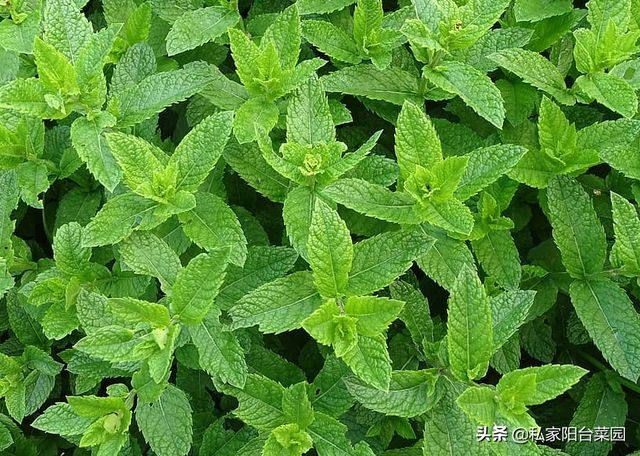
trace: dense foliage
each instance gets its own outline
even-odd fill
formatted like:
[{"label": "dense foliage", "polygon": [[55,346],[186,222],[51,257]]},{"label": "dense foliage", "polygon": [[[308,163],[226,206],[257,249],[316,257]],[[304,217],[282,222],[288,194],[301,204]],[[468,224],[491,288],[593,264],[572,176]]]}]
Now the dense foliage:
[{"label": "dense foliage", "polygon": [[[601,456],[632,453],[639,443],[640,301],[640,126],[637,93],[640,88],[640,0],[433,0],[177,0],[0,0],[0,455],[302,456],[485,456],[548,455]],[[581,438],[537,439],[531,428],[579,429]],[[582,440],[582,433],[626,428],[625,437]],[[529,441],[517,444],[510,432],[518,427],[532,432]],[[510,433],[506,441],[481,436],[504,428]]]}]

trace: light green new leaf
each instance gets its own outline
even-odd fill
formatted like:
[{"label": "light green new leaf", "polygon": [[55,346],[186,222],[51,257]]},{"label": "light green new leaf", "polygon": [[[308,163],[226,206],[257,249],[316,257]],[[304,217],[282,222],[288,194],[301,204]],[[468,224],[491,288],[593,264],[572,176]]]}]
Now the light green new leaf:
[{"label": "light green new leaf", "polygon": [[149,404],[139,401],[136,407],[135,413],[136,421],[145,439],[156,454],[164,456],[183,456],[188,453],[191,447],[193,430],[192,410],[187,396],[182,390],[170,384],[155,403]]},{"label": "light green new leaf", "polygon": [[393,371],[388,392],[383,392],[371,387],[357,378],[353,377],[345,379],[346,386],[350,394],[365,407],[380,413],[387,415],[410,418],[427,412],[439,398],[435,390],[435,384],[438,377],[436,369],[415,371]]},{"label": "light green new leaf", "polygon": [[350,233],[345,223],[336,212],[321,200],[317,198],[311,222],[307,244],[310,265],[313,272],[314,282],[320,294],[325,298],[342,297],[347,284],[348,276],[352,264],[353,250]]},{"label": "light green new leaf", "polygon": [[166,38],[167,43],[166,46],[168,55],[178,54],[195,48],[207,42],[214,40],[225,33],[229,28],[234,27],[240,19],[237,11],[231,10],[222,6],[213,6],[187,11],[178,18],[174,23]]},{"label": "light green new leaf", "polygon": [[335,141],[335,128],[328,101],[324,93],[322,84],[318,80],[317,76],[313,75],[295,91],[289,102],[287,109],[287,141],[306,146],[323,141],[329,143]]},{"label": "light green new leaf", "polygon": [[237,304],[228,311],[233,320],[232,329],[252,326],[258,324],[260,329],[264,333],[279,333],[296,329],[301,327],[301,322],[318,308],[321,304],[322,300],[315,287],[312,274],[307,271],[301,271],[273,281],[264,285],[245,295]]},{"label": "light green new leaf", "polygon": [[[624,393],[613,388],[604,372],[594,374],[589,381],[578,406],[569,425],[578,429],[588,429],[621,427],[625,425],[628,408]],[[565,449],[571,455],[590,455],[604,456],[611,452],[614,442],[603,440],[600,441],[586,442],[571,441],[567,442]]]},{"label": "light green new leaf", "polygon": [[152,276],[158,278],[162,288],[165,292],[169,292],[173,285],[181,268],[181,264],[177,254],[172,250],[166,242],[150,232],[135,232],[128,238],[119,244],[119,251],[123,261],[135,272],[139,274]]},{"label": "light green new leaf", "polygon": [[494,182],[517,164],[527,151],[526,148],[509,144],[501,144],[477,149],[470,153],[466,169],[454,194],[457,199],[465,201],[472,196],[490,184]]},{"label": "light green new leaf", "polygon": [[462,100],[482,117],[498,128],[502,128],[505,115],[504,103],[499,90],[486,75],[475,68],[461,62],[450,61],[435,69],[428,66],[423,67],[423,73],[426,78],[441,89],[459,96]]},{"label": "light green new leaf", "polygon": [[638,355],[640,348],[640,319],[631,301],[624,290],[609,280],[580,280],[572,283],[570,289],[571,300],[578,316],[596,346],[602,353],[604,357],[619,374],[635,382],[640,376],[640,359]]},{"label": "light green new leaf", "polygon": [[387,286],[406,271],[410,267],[414,260],[424,254],[434,243],[432,238],[416,231],[398,231],[384,233],[374,237],[363,240],[355,245],[352,266],[346,291],[349,296],[360,296],[375,292]]},{"label": "light green new leaf", "polygon": [[574,96],[568,92],[566,86],[563,76],[559,71],[551,62],[541,55],[536,52],[515,48],[502,50],[487,57],[492,60],[507,70],[514,73],[528,83],[541,90],[545,91],[561,103],[567,105],[571,105],[575,104]]},{"label": "light green new leaf", "polygon": [[501,348],[517,331],[520,327],[527,319],[528,313],[534,302],[536,292],[529,290],[517,290],[513,291],[508,291],[491,298],[490,302],[492,323],[493,327],[493,350],[494,352]]},{"label": "light green new leaf", "polygon": [[203,253],[192,259],[185,268],[181,269],[177,275],[172,291],[172,300],[170,306],[172,313],[180,318],[181,323],[192,325],[199,323],[209,311],[224,280],[228,259],[228,250],[212,250],[207,254]]},{"label": "light green new leaf", "polygon": [[475,272],[470,268],[466,266],[461,271],[451,291],[448,303],[448,319],[447,323],[448,345],[448,350],[452,373],[462,381],[472,380],[482,378],[486,373],[492,353],[493,339],[492,331],[491,308],[482,283]]},{"label": "light green new leaf", "polygon": [[398,118],[395,134],[395,152],[400,172],[400,179],[404,180],[415,171],[416,164],[427,169],[443,159],[441,144],[436,131],[426,114],[422,105],[417,105],[407,101],[403,105]]},{"label": "light green new leaf", "polygon": [[418,81],[415,76],[398,68],[391,67],[384,70],[377,69],[374,65],[361,64],[354,66],[349,66],[345,68],[331,73],[321,78],[323,85],[328,92],[339,92],[352,95],[357,95],[376,100],[380,100],[402,106],[407,99],[416,103],[420,103]]},{"label": "light green new leaf", "polygon": [[334,182],[323,189],[322,193],[336,202],[365,215],[394,223],[409,224],[418,224],[421,220],[414,211],[415,201],[412,197],[404,193],[394,192],[380,185],[373,184],[362,179],[345,178]]},{"label": "light green new leaf", "polygon": [[168,166],[175,165],[177,171],[176,190],[196,191],[200,185],[204,181],[216,164],[222,154],[230,135],[233,115],[230,111],[211,115],[203,120],[183,138],[170,158]]},{"label": "light green new leaf", "polygon": [[562,254],[562,261],[570,275],[577,278],[583,277],[600,272],[603,267],[606,256],[607,247],[604,230],[597,217],[590,198],[577,181],[565,176],[555,176],[550,180],[547,192],[550,222],[553,228],[553,237]]},{"label": "light green new leaf", "polygon": [[177,70],[161,72],[147,77],[135,85],[128,87],[117,93],[110,105],[115,105],[115,114],[118,119],[118,125],[122,127],[131,126],[150,118],[172,104],[189,98],[215,79],[213,73],[209,71],[207,65],[199,64],[195,62]]},{"label": "light green new leaf", "polygon": [[619,113],[625,117],[630,118],[634,116],[638,109],[638,100],[634,88],[627,82],[611,74],[605,73],[597,73],[587,76],[582,76],[577,79],[575,83],[589,96],[596,99],[600,103],[615,112]]},{"label": "light green new leaf", "polygon": [[199,355],[199,364],[208,374],[232,385],[239,388],[244,388],[247,374],[247,367],[243,350],[234,334],[223,327],[218,318],[219,311],[212,310],[198,323],[189,327],[192,341],[197,348]]},{"label": "light green new leaf", "polygon": [[613,212],[614,228],[616,241],[614,245],[615,254],[629,272],[636,274],[640,273],[640,243],[636,240],[640,239],[640,222],[636,208],[629,202],[618,194],[611,192],[611,200]]},{"label": "light green new leaf", "polygon": [[73,123],[71,127],[71,135],[72,143],[78,155],[85,163],[88,169],[103,186],[109,191],[113,191],[120,181],[122,177],[122,172],[113,155],[103,132],[106,128],[113,127],[116,122],[115,117],[107,112],[101,112],[90,120],[86,117],[78,117]]},{"label": "light green new leaf", "polygon": [[35,62],[38,68],[38,78],[48,90],[55,92],[59,90],[62,95],[78,95],[80,92],[75,68],[64,55],[53,46],[43,41],[39,38],[35,38],[34,53]]},{"label": "light green new leaf", "polygon": [[359,0],[354,11],[353,32],[353,36],[360,47],[364,48],[369,44],[368,42],[377,31],[381,28],[384,15],[382,5],[382,3],[376,0]]},{"label": "light green new leaf", "polygon": [[180,213],[178,216],[185,234],[200,247],[208,251],[221,249],[229,251],[229,261],[239,266],[243,266],[247,253],[247,242],[236,215],[222,199],[210,193],[196,193],[196,207],[187,212]]}]

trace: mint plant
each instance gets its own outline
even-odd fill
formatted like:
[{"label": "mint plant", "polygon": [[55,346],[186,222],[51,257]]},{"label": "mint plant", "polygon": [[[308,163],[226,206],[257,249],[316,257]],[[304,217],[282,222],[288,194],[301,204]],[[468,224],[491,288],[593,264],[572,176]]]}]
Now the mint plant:
[{"label": "mint plant", "polygon": [[246,456],[490,456],[596,456],[640,454],[637,403],[640,392],[640,281],[640,120],[638,116],[640,4],[637,0],[326,0],[0,0],[0,455],[184,456],[189,455]]}]

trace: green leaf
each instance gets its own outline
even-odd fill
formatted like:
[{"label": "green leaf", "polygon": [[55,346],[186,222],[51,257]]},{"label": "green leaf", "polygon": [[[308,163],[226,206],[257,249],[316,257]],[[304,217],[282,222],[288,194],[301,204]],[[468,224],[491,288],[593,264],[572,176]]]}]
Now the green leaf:
[{"label": "green leaf", "polygon": [[164,456],[182,456],[188,453],[191,447],[193,430],[192,410],[187,396],[182,390],[170,384],[163,392],[158,401],[152,404],[148,404],[141,401],[136,406],[135,415],[137,423],[145,439],[156,454]]},{"label": "green leaf", "polygon": [[247,366],[244,356],[244,352],[234,334],[224,328],[220,322],[217,311],[212,310],[197,324],[189,327],[192,341],[198,350],[200,366],[210,375],[239,388],[244,388],[247,374]]},{"label": "green leaf", "polygon": [[156,175],[161,175],[164,170],[163,164],[155,153],[154,146],[150,144],[141,138],[128,134],[112,132],[104,135],[108,142],[108,146],[123,172],[125,181],[128,187],[136,193],[146,197],[153,197],[158,196],[154,184]]},{"label": "green leaf", "polygon": [[85,117],[79,117],[73,123],[71,129],[71,137],[74,148],[89,170],[103,186],[112,192],[120,181],[122,177],[122,172],[113,155],[103,132],[107,128],[114,126],[116,121],[115,117],[106,112],[101,112],[90,120]]},{"label": "green leaf", "polygon": [[[571,427],[591,429],[606,427],[623,427],[625,424],[628,406],[623,392],[612,387],[605,373],[601,372],[594,375],[590,380],[570,423]],[[614,442],[603,440],[600,441],[586,442],[571,441],[567,443],[565,448],[568,454],[585,455],[589,454],[598,455],[608,455],[612,449]]]},{"label": "green leaf", "polygon": [[405,180],[414,172],[417,165],[427,168],[439,162],[443,159],[441,144],[435,129],[426,115],[422,105],[417,105],[407,101],[403,105],[398,118],[395,134],[395,152],[400,172],[400,180]]},{"label": "green leaf", "polygon": [[299,51],[301,40],[301,29],[299,13],[296,5],[292,5],[285,9],[271,25],[266,30],[261,40],[261,48],[264,49],[268,43],[272,43],[277,51],[281,68],[286,70],[294,67],[298,61]]},{"label": "green leaf", "polygon": [[52,95],[45,87],[43,83],[38,79],[34,78],[23,79],[19,78],[0,86],[0,108],[10,109],[20,113],[43,119],[60,119],[66,117],[67,113],[59,108],[64,108],[64,106],[51,106],[46,97]]},{"label": "green leaf", "polygon": [[105,245],[116,244],[128,236],[136,227],[149,229],[162,223],[163,219],[154,216],[153,211],[160,204],[133,193],[125,193],[115,197],[107,202],[84,229],[82,243],[83,247],[95,247]]},{"label": "green leaf", "polygon": [[506,144],[501,144],[477,149],[470,153],[468,163],[459,185],[454,194],[460,201],[465,201],[472,196],[490,184],[494,182],[517,164],[527,151],[527,149],[523,147]]},{"label": "green leaf", "polygon": [[247,242],[239,222],[235,214],[223,200],[216,196],[209,193],[196,193],[196,207],[189,211],[182,213],[178,216],[185,234],[200,247],[208,251],[217,250],[226,250],[229,255],[229,261],[234,264],[240,266],[244,264],[247,253]]},{"label": "green leaf", "polygon": [[299,0],[296,4],[301,15],[332,13],[331,12],[343,9],[345,7],[355,3],[355,0]]},{"label": "green leaf", "polygon": [[415,371],[393,371],[388,392],[382,392],[371,387],[354,377],[345,379],[345,383],[350,394],[359,402],[367,408],[383,414],[410,418],[425,413],[434,405],[438,398],[435,391],[437,376],[435,369]]},{"label": "green leaf", "polygon": [[262,376],[254,374],[248,374],[243,390],[235,389],[231,392],[238,400],[238,408],[233,412],[235,416],[250,425],[261,431],[270,431],[287,422],[287,418],[282,409],[282,403],[284,392],[284,388],[278,383],[272,380]]},{"label": "green leaf", "polygon": [[349,367],[340,359],[330,354],[325,360],[323,368],[315,378],[309,390],[315,394],[311,397],[311,403],[315,411],[335,417],[341,415],[353,405],[353,400],[345,385],[344,380],[347,376],[352,375]]},{"label": "green leaf", "polygon": [[317,194],[305,186],[298,186],[289,193],[284,201],[283,214],[283,218],[288,236],[292,246],[303,259],[308,259],[308,253],[307,246],[310,226],[317,198]]},{"label": "green leaf", "polygon": [[73,348],[95,357],[109,361],[116,362],[129,361],[133,359],[133,350],[139,341],[134,338],[134,331],[117,326],[106,326],[96,330],[76,343]]},{"label": "green leaf", "polygon": [[289,102],[287,109],[287,141],[302,145],[311,145],[321,142],[329,143],[335,141],[335,128],[328,101],[324,93],[323,86],[314,74],[295,91]]},{"label": "green leaf", "polygon": [[414,260],[426,252],[433,245],[433,240],[429,237],[416,231],[397,231],[385,233],[362,241],[354,245],[353,261],[346,290],[347,295],[360,296],[377,291],[388,285],[401,275],[410,267]]},{"label": "green leaf", "polygon": [[262,130],[267,133],[271,131],[277,123],[279,115],[279,111],[275,103],[266,100],[262,97],[254,97],[245,102],[237,111],[234,119],[233,130],[236,138],[240,144],[258,140],[258,136],[262,135]]},{"label": "green leaf", "polygon": [[394,223],[411,224],[420,223],[420,219],[414,211],[415,201],[412,197],[404,193],[394,192],[380,185],[373,184],[361,179],[344,178],[334,182],[323,189],[322,193],[336,202],[365,215]]},{"label": "green leaf", "polygon": [[279,333],[296,329],[301,327],[301,322],[318,308],[322,301],[315,287],[312,274],[306,271],[291,274],[283,278],[277,279],[258,288],[244,296],[237,304],[228,311],[233,320],[232,329],[252,326],[258,324],[260,329],[264,333]]},{"label": "green leaf", "polygon": [[64,55],[53,46],[43,41],[39,38],[35,38],[34,53],[35,62],[38,68],[38,75],[39,79],[47,89],[54,92],[59,90],[63,96],[70,95],[78,95],[80,91],[78,84],[76,71],[74,67]]},{"label": "green leaf", "polygon": [[212,170],[220,157],[226,145],[231,132],[232,120],[232,113],[228,112],[213,114],[203,120],[184,137],[169,160],[167,167],[175,166],[177,171],[176,190],[196,191]]},{"label": "green leaf", "polygon": [[208,254],[201,254],[192,259],[187,266],[178,272],[172,293],[171,309],[174,315],[178,316],[181,322],[190,325],[199,323],[209,310],[213,304],[216,296],[225,278],[225,271],[228,260],[228,253],[224,251],[212,251]]},{"label": "green leaf", "polygon": [[291,386],[284,392],[282,406],[283,411],[288,418],[290,423],[297,425],[301,429],[305,429],[314,422],[314,414],[307,393],[307,382],[301,382]]},{"label": "green leaf", "polygon": [[516,387],[523,378],[530,376],[534,376],[534,388],[531,394],[519,397],[519,400],[525,405],[538,405],[556,398],[577,383],[587,372],[586,370],[577,366],[569,365],[556,365],[550,364],[545,366],[527,368],[508,373],[501,378],[496,388],[496,392],[501,395],[504,401],[508,395],[508,390]]},{"label": "green leaf", "polygon": [[32,54],[35,37],[41,34],[41,12],[37,9],[28,13],[22,22],[17,23],[12,20],[8,20],[0,22],[0,42],[2,42],[2,47],[7,50],[27,54]]},{"label": "green leaf", "polygon": [[[357,45],[353,38],[340,28],[327,21],[311,20],[302,21],[302,33],[306,40],[333,59],[357,65],[362,60],[359,54]],[[300,5],[298,2],[298,7],[300,10]]]},{"label": "green leaf", "polygon": [[597,73],[587,76],[581,76],[576,80],[576,84],[590,97],[594,98],[608,108],[626,117],[630,118],[634,116],[638,109],[638,100],[633,87],[623,80],[611,74],[605,73]]},{"label": "green leaf", "polygon": [[479,442],[475,435],[477,431],[477,423],[467,416],[467,415],[455,401],[465,389],[464,385],[443,377],[441,381],[441,386],[443,390],[443,398],[425,415],[424,442],[424,452],[430,455],[439,456],[463,456],[471,454],[482,456],[493,454],[484,442]]},{"label": "green leaf", "polygon": [[307,244],[310,265],[314,276],[314,282],[320,294],[325,298],[339,297],[343,295],[346,287],[353,256],[353,250],[350,233],[345,223],[341,219],[337,212],[333,210],[321,200],[317,198],[311,222]]},{"label": "green leaf", "polygon": [[60,271],[69,276],[80,275],[88,268],[91,255],[91,249],[82,247],[82,227],[75,222],[64,225],[58,229],[54,238],[53,247],[56,266]]},{"label": "green leaf", "polygon": [[507,49],[496,52],[488,57],[507,70],[514,73],[528,83],[552,96],[561,103],[567,105],[573,105],[575,101],[574,97],[567,90],[565,82],[563,77],[557,68],[548,60],[536,52],[515,48],[513,49]]},{"label": "green leaf", "polygon": [[583,277],[600,272],[603,267],[606,256],[607,247],[604,230],[597,217],[590,198],[577,181],[564,176],[555,176],[550,181],[547,193],[549,208],[549,218],[553,228],[553,237],[562,254],[562,262],[571,276],[577,278]]},{"label": "green leaf", "polygon": [[401,69],[391,67],[381,71],[372,65],[361,64],[354,66],[350,66],[322,77],[321,81],[327,92],[339,92],[352,95],[363,96],[373,100],[380,100],[402,106],[407,99],[417,104],[421,101],[418,95],[419,90],[417,78]]},{"label": "green leaf", "polygon": [[54,2],[45,2],[44,9],[44,38],[46,42],[54,46],[61,52],[74,64],[81,50],[90,40],[92,32],[92,26],[73,0],[61,0]]},{"label": "green leaf", "polygon": [[374,337],[370,337],[362,335],[358,335],[357,342],[354,347],[341,357],[351,369],[355,375],[375,388],[388,393],[391,379],[392,367],[386,344],[386,337],[381,334]]},{"label": "green leaf", "polygon": [[46,409],[44,413],[36,418],[32,425],[35,428],[51,434],[58,434],[64,436],[69,436],[80,435],[96,420],[92,418],[84,418],[75,413],[75,412],[69,404],[59,402]]},{"label": "green leaf", "polygon": [[456,401],[457,405],[471,418],[485,426],[493,426],[496,412],[496,394],[492,389],[485,387],[469,387],[461,394]]},{"label": "green leaf", "polygon": [[385,332],[390,324],[397,319],[402,309],[404,302],[387,298],[372,296],[362,296],[358,297],[354,296],[347,299],[344,305],[344,310],[348,316],[355,317],[357,320],[356,324],[358,333],[370,337],[374,337],[381,333]]},{"label": "green leaf", "polygon": [[520,256],[510,232],[505,230],[492,230],[490,229],[486,235],[480,239],[472,241],[473,250],[482,268],[489,276],[494,277],[499,284],[507,289],[514,289],[519,287],[522,274],[522,270],[520,260]]},{"label": "green leaf", "polygon": [[121,127],[131,126],[150,118],[172,104],[185,100],[196,93],[206,85],[214,80],[212,73],[203,65],[192,63],[179,70],[167,71],[151,75],[117,93],[112,104],[116,105],[118,124]]},{"label": "green leaf", "polygon": [[615,238],[614,250],[617,257],[628,271],[634,273],[640,273],[640,247],[635,240],[640,238],[640,222],[636,208],[629,202],[618,194],[611,192],[611,199],[613,214]]},{"label": "green leaf", "polygon": [[536,292],[529,290],[516,290],[502,293],[490,299],[491,314],[493,329],[493,348],[494,352],[501,348],[517,331],[526,321],[529,313],[529,310],[533,305]]},{"label": "green leaf", "polygon": [[100,397],[91,395],[89,396],[67,396],[67,401],[75,413],[79,416],[85,418],[98,418],[104,415],[122,410],[126,407],[122,398],[114,397]]},{"label": "green leaf", "polygon": [[592,0],[587,4],[589,13],[587,19],[591,25],[592,29],[598,38],[601,38],[605,33],[609,23],[611,20],[617,26],[618,30],[624,30],[629,22],[630,16],[631,0]]},{"label": "green leaf", "polygon": [[364,48],[368,45],[368,41],[373,38],[374,34],[378,32],[381,28],[384,15],[381,3],[373,0],[359,0],[354,11],[353,35],[355,40],[360,47]]},{"label": "green leaf", "polygon": [[517,21],[533,22],[542,20],[547,18],[564,14],[572,11],[573,5],[570,0],[516,0],[514,6],[514,14]]},{"label": "green leaf", "polygon": [[147,322],[156,327],[165,327],[171,325],[171,319],[168,311],[166,307],[160,304],[153,303],[128,297],[122,298],[108,298],[108,305],[112,313],[115,317],[126,321],[133,324],[143,323]]},{"label": "green leaf", "polygon": [[179,17],[174,23],[166,38],[167,53],[170,55],[178,54],[195,48],[203,44],[214,40],[225,33],[229,28],[234,27],[240,19],[237,11],[231,10],[221,6],[213,6],[187,11]]},{"label": "green leaf", "polygon": [[128,238],[119,244],[119,250],[123,261],[135,272],[139,274],[152,276],[158,278],[162,288],[166,291],[170,290],[174,283],[181,268],[181,263],[176,253],[168,246],[166,242],[150,232],[135,232]]},{"label": "green leaf", "polygon": [[635,382],[640,376],[640,363],[638,362],[637,351],[640,346],[640,321],[637,313],[631,301],[624,290],[609,280],[581,280],[572,283],[570,289],[571,299],[577,314],[593,341],[605,358],[617,372]]},{"label": "green leaf", "polygon": [[470,267],[463,267],[452,289],[448,304],[449,308],[447,325],[448,341],[448,350],[452,373],[458,378],[464,381],[482,378],[486,373],[492,352],[493,337],[490,302],[476,273]]},{"label": "green leaf", "polygon": [[461,62],[450,61],[435,69],[428,66],[423,67],[423,73],[426,78],[438,87],[448,92],[458,95],[462,100],[482,117],[497,127],[502,128],[505,115],[504,103],[499,90],[486,75],[474,68]]},{"label": "green leaf", "polygon": [[253,437],[258,433],[249,426],[244,426],[237,432],[226,429],[224,424],[225,418],[221,417],[208,427],[204,433],[200,453],[207,454],[213,456],[235,456],[240,449]]}]

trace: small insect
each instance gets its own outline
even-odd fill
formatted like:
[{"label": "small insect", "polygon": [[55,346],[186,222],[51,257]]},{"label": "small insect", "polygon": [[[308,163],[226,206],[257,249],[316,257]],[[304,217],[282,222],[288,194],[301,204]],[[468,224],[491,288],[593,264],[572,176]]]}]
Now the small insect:
[{"label": "small insect", "polygon": [[602,194],[601,190],[597,189],[594,189],[593,191],[594,195],[599,196]]}]

